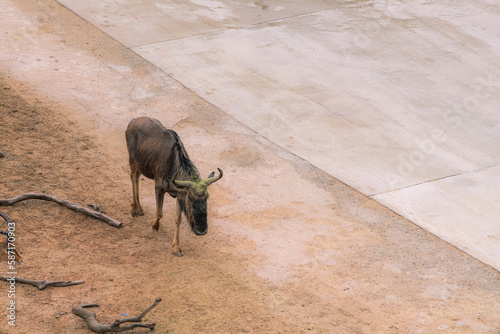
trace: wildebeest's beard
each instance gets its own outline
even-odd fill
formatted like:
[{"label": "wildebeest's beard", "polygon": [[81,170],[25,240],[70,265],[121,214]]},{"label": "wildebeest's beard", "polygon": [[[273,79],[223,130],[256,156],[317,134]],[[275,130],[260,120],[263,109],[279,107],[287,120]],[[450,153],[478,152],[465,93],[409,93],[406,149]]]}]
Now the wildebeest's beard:
[{"label": "wildebeest's beard", "polygon": [[207,199],[192,199],[187,196],[187,207],[184,207],[184,210],[188,219],[187,219],[193,232],[197,235],[204,235],[208,232],[207,215]]}]

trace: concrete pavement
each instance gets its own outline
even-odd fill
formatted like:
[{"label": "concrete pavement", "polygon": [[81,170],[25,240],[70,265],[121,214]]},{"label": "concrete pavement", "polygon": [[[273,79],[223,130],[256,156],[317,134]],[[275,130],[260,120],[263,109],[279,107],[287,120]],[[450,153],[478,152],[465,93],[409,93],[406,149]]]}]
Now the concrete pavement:
[{"label": "concrete pavement", "polygon": [[267,1],[245,2],[196,0],[190,1],[102,1],[58,0],[65,6],[164,71],[203,98],[262,135],[482,261],[500,270],[500,116],[498,110],[500,103],[500,9],[490,1],[468,1],[450,4],[435,4],[428,1],[347,1],[343,3],[323,1]]}]

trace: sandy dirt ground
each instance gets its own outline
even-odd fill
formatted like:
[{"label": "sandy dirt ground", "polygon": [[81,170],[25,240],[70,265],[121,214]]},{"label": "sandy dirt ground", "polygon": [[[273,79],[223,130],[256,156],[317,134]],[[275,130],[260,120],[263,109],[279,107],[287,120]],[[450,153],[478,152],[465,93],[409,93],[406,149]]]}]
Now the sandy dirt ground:
[{"label": "sandy dirt ground", "polygon": [[[146,317],[145,322],[156,322],[156,333],[500,333],[500,274],[326,174],[242,126],[52,0],[35,2],[8,1],[21,17],[16,33],[1,31],[4,44],[9,33],[14,51],[0,58],[0,153],[0,198],[10,198],[26,192],[44,192],[83,204],[99,203],[106,213],[125,224],[120,230],[52,203],[31,201],[0,209],[16,223],[16,247],[22,251],[25,263],[17,268],[18,276],[35,279],[84,280],[83,285],[39,291],[34,287],[16,284],[16,327],[7,324],[8,284],[0,281],[1,333],[90,333],[83,321],[70,313],[72,305],[93,302],[101,304],[95,311],[100,322],[111,322],[123,314],[136,315],[160,296],[164,300]],[[150,114],[176,130],[203,175],[219,167],[225,171],[224,177],[210,188],[208,235],[197,238],[183,222],[180,239],[184,257],[173,257],[170,246],[173,236],[174,200],[166,198],[162,226],[156,234],[150,228],[154,212],[154,184],[145,178],[141,182],[141,198],[147,215],[133,219],[130,214],[131,189],[124,136],[125,125],[135,115]],[[136,328],[135,333],[150,333]],[[2,272],[8,271],[4,262]]]}]

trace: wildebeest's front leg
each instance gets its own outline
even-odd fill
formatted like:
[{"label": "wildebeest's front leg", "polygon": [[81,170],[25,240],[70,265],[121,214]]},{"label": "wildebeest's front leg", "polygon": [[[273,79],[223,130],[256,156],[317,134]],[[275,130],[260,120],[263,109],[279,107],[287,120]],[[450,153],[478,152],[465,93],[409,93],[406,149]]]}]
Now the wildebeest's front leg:
[{"label": "wildebeest's front leg", "polygon": [[172,244],[173,250],[174,255],[181,257],[183,255],[181,250],[179,246],[179,229],[182,217],[182,209],[180,200],[179,199],[177,200],[176,211],[175,230],[174,239]]},{"label": "wildebeest's front leg", "polygon": [[152,225],[153,230],[154,230],[158,231],[160,226],[160,220],[163,216],[162,211],[164,199],[164,195],[165,191],[159,186],[155,186],[156,204],[156,217],[153,222]]},{"label": "wildebeest's front leg", "polygon": [[131,160],[130,162],[130,172],[132,184],[133,195],[133,199],[131,212],[133,217],[141,216],[145,214],[141,206],[139,196],[139,180],[141,173],[136,165]]}]

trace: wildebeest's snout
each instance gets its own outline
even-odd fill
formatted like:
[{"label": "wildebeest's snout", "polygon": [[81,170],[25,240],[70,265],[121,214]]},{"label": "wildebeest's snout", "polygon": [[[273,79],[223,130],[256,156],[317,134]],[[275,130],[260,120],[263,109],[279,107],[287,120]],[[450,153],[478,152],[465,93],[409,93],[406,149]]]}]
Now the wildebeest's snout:
[{"label": "wildebeest's snout", "polygon": [[194,233],[199,236],[201,236],[207,234],[208,230],[208,228],[194,228]]},{"label": "wildebeest's snout", "polygon": [[207,201],[206,203],[207,198],[206,197],[202,200],[192,200],[192,222],[191,226],[192,230],[195,234],[199,236],[207,234],[208,230],[207,217]]}]

